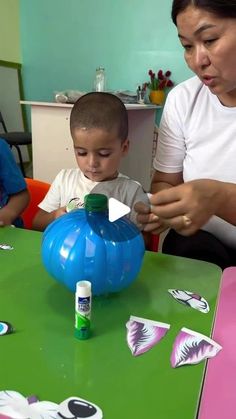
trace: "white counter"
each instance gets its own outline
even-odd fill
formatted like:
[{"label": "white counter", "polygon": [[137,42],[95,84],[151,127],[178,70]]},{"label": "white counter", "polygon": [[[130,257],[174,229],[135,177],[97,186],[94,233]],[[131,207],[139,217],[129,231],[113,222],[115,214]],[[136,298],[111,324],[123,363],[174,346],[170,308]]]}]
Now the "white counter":
[{"label": "white counter", "polygon": [[[63,168],[77,167],[73,149],[73,145],[70,133],[69,122],[70,114],[73,104],[67,104],[48,102],[41,102],[21,101],[22,104],[31,106],[32,136],[33,168],[33,177],[48,182],[52,182],[58,172]],[[155,120],[155,112],[158,106],[150,105],[129,104],[125,105],[128,112],[130,147],[128,155],[123,159],[120,169],[121,172],[140,182],[147,191],[150,185],[150,176],[152,161],[152,156]]]},{"label": "white counter", "polygon": [[[67,108],[72,108],[74,104],[70,103],[63,103],[51,102],[47,102],[21,101],[20,103],[22,104],[34,106],[54,107]],[[150,109],[154,109],[161,108],[161,106],[159,106],[148,104],[140,104],[136,103],[138,104],[125,104],[126,109],[129,110],[137,110]]]}]

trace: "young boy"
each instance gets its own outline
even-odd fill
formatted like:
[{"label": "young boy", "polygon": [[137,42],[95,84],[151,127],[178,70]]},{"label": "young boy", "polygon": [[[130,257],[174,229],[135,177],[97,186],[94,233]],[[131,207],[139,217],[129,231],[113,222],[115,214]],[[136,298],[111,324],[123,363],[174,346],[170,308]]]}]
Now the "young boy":
[{"label": "young boy", "polygon": [[28,194],[26,183],[22,174],[15,161],[9,146],[6,141],[0,138],[0,226],[9,225],[14,225],[17,227],[23,227],[23,222],[20,215],[27,206],[29,202],[29,192]]},{"label": "young boy", "polygon": [[[39,205],[39,209],[33,221],[33,227],[34,229],[43,231],[48,224],[60,216],[66,213],[68,204],[75,198],[77,208],[84,206],[84,196],[92,191],[96,187],[95,191],[116,199],[127,205],[132,209],[136,201],[142,201],[145,194],[140,184],[119,173],[118,170],[121,158],[127,154],[129,146],[128,133],[128,117],[126,109],[122,101],[114,95],[108,93],[98,92],[93,92],[85,95],[78,99],[72,110],[70,118],[70,127],[78,168],[61,170],[53,182],[45,198]],[[130,219],[136,223],[136,213],[131,211]]]}]

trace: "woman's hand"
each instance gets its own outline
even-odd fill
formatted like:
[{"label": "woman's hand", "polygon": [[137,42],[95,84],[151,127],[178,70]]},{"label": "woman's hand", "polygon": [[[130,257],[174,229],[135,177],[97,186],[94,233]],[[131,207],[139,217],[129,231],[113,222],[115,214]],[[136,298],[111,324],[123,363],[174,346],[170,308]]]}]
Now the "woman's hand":
[{"label": "woman's hand", "polygon": [[138,223],[142,225],[143,226],[142,230],[146,232],[150,232],[154,234],[159,234],[164,231],[168,228],[168,225],[166,225],[165,220],[161,220],[158,216],[151,212],[151,207],[146,205],[145,204],[141,202],[137,202],[134,207],[135,211],[138,213],[137,218]]},{"label": "woman's hand", "polygon": [[158,234],[168,228],[172,228],[181,234],[186,236],[194,234],[198,230],[207,222],[212,215],[217,214],[220,206],[224,204],[225,197],[224,192],[223,183],[213,180],[203,179],[201,180],[196,180],[184,183],[174,187],[166,189],[154,194],[150,198],[150,208],[139,206],[142,204],[136,204],[135,209],[138,212],[137,221],[144,225],[144,231],[151,231]]}]

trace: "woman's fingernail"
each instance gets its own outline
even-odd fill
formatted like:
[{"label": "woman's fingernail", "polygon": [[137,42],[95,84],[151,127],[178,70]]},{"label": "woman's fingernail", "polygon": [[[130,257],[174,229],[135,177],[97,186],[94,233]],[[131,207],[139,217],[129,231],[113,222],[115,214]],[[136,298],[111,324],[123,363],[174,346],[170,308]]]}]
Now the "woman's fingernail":
[{"label": "woman's fingernail", "polygon": [[191,218],[185,215],[182,216],[183,224],[186,226],[190,226],[188,225],[192,224],[192,220],[190,219]]}]

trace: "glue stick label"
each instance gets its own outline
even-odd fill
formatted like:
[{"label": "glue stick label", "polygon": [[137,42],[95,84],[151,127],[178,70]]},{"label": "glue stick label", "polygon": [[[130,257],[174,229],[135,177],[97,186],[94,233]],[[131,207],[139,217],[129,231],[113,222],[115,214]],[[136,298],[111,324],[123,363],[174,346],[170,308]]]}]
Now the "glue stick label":
[{"label": "glue stick label", "polygon": [[90,296],[86,297],[78,297],[77,307],[76,311],[79,312],[83,313],[85,315],[90,315]]},{"label": "glue stick label", "polygon": [[79,339],[87,339],[90,334],[90,326],[91,304],[91,283],[87,281],[79,281],[76,286],[75,305],[75,336]]}]

